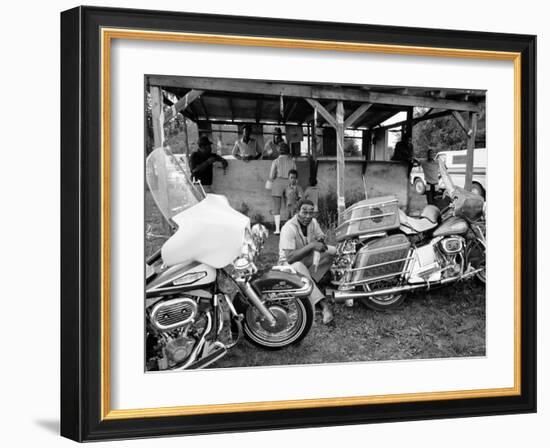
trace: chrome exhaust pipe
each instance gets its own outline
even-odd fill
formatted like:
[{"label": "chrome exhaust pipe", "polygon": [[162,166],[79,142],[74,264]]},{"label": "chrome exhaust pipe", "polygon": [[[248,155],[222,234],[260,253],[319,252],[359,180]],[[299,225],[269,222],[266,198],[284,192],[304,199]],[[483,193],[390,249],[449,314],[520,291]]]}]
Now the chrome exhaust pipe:
[{"label": "chrome exhaust pipe", "polygon": [[207,325],[199,341],[196,345],[187,359],[182,365],[175,368],[171,369],[171,371],[181,371],[186,369],[192,364],[196,361],[198,354],[203,347],[206,341],[206,337],[208,333],[212,330],[212,318],[210,313],[207,313]]},{"label": "chrome exhaust pipe", "polygon": [[364,291],[360,292],[354,291],[336,291],[334,294],[334,301],[337,303],[341,303],[349,299],[358,299],[384,295],[396,294],[413,290],[426,288],[432,286],[437,286],[465,279],[475,275],[484,269],[480,268],[464,274],[460,276],[451,277],[434,283],[424,283],[413,285],[407,285],[388,289],[384,289],[373,291]]},{"label": "chrome exhaust pipe", "polygon": [[396,294],[402,292],[409,291],[417,289],[425,288],[427,284],[420,284],[418,285],[409,285],[401,287],[398,287],[373,291],[366,291],[362,292],[352,291],[336,291],[334,294],[334,300],[337,304],[345,301],[349,299],[357,299],[383,295]]}]

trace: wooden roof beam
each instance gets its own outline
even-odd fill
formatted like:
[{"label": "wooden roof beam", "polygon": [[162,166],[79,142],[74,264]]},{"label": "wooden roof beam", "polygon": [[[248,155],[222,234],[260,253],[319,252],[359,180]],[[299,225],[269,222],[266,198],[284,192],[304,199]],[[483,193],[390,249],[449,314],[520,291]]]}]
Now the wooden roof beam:
[{"label": "wooden roof beam", "polygon": [[204,91],[200,90],[191,90],[181,99],[175,104],[170,109],[166,114],[164,118],[165,123],[171,120],[176,117],[177,113],[183,111],[189,107],[191,103],[201,96]]},{"label": "wooden roof beam", "polygon": [[149,76],[149,85],[220,91],[236,92],[246,94],[259,94],[280,97],[299,97],[320,100],[352,101],[401,106],[426,107],[453,110],[479,112],[479,107],[476,103],[438,98],[377,92],[348,87],[340,87],[283,83],[274,83],[262,81],[250,81],[230,79],[200,78],[173,76],[158,76]]},{"label": "wooden roof beam", "polygon": [[471,132],[471,128],[470,127],[465,121],[459,112],[453,110],[452,114],[455,119],[466,134],[467,135],[469,136]]},{"label": "wooden roof beam", "polygon": [[420,117],[414,118],[411,120],[405,120],[388,125],[376,127],[372,129],[390,129],[398,127],[406,124],[410,122],[413,126],[415,124],[429,119],[433,119],[438,118],[449,115],[453,112],[446,110],[441,112],[426,114]]},{"label": "wooden roof beam", "polygon": [[[328,112],[329,112],[333,111],[336,107],[337,106],[337,102],[336,101],[332,101],[326,105],[325,108]],[[314,118],[314,113],[311,113],[311,114],[307,116],[304,118],[304,122],[308,122],[313,120]]]},{"label": "wooden roof beam", "polygon": [[332,116],[317,100],[308,98],[304,98],[313,108],[317,110],[320,115],[333,127],[335,128],[337,127],[337,123],[335,117]]},{"label": "wooden roof beam", "polygon": [[364,103],[355,110],[344,122],[344,129],[351,127],[366,113],[366,111],[372,107],[372,104],[368,103]]}]

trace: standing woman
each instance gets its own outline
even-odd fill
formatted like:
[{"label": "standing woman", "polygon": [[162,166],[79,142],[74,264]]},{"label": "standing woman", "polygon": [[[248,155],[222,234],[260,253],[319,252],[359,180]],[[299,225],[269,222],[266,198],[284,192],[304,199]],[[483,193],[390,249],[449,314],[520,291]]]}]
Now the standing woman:
[{"label": "standing woman", "polygon": [[281,217],[282,199],[285,189],[288,185],[289,170],[296,170],[296,165],[294,159],[290,157],[290,149],[287,143],[283,142],[279,146],[280,156],[272,162],[269,179],[272,181],[272,188],[273,206],[272,215],[274,216],[275,226],[275,234],[280,234],[280,225]]}]

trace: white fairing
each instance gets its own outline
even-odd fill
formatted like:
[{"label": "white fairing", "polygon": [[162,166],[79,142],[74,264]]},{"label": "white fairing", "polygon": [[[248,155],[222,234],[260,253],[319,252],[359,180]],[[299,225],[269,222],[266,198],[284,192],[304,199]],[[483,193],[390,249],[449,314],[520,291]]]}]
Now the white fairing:
[{"label": "white fairing", "polygon": [[220,195],[213,195],[209,194],[204,200],[174,216],[173,220],[178,224],[178,231],[162,246],[162,260],[168,266],[190,262],[197,262],[206,264],[215,268],[221,268],[231,263],[241,252],[245,230],[249,225],[249,218],[233,209],[226,198]]}]

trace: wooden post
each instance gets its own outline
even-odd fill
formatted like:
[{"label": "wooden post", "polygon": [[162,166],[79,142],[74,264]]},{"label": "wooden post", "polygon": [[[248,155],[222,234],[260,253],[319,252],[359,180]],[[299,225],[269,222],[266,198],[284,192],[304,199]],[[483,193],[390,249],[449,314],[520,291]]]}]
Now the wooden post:
[{"label": "wooden post", "polygon": [[311,156],[311,135],[311,126],[308,122],[307,124],[307,134],[308,132],[307,140],[307,144],[308,156]]},{"label": "wooden post", "polygon": [[336,128],[337,160],[337,194],[338,216],[339,223],[341,223],[343,217],[343,213],[345,209],[345,185],[344,178],[345,164],[344,141],[344,108],[343,101],[338,101],[336,112]]},{"label": "wooden post", "polygon": [[366,161],[370,160],[371,154],[371,150],[372,132],[369,128],[368,130],[363,130],[362,133],[362,154]]},{"label": "wooden post", "polygon": [[407,110],[406,116],[407,122],[405,126],[405,132],[408,136],[412,137],[412,129],[413,111],[413,107],[408,107]]},{"label": "wooden post", "polygon": [[152,111],[154,146],[156,148],[163,146],[164,140],[164,119],[163,104],[161,88],[154,86],[149,87],[151,88]]},{"label": "wooden post", "polygon": [[184,117],[183,121],[183,125],[181,130],[184,149],[185,154],[186,154],[187,161],[189,164],[189,159],[190,155],[188,137],[187,123],[187,119]]},{"label": "wooden post", "polygon": [[316,159],[318,154],[318,148],[317,127],[317,113],[316,108],[313,115],[312,127],[311,125],[312,139],[312,155],[314,159]]},{"label": "wooden post", "polygon": [[471,112],[469,114],[470,123],[468,137],[467,147],[466,168],[466,175],[464,189],[471,191],[472,187],[473,172],[474,156],[475,140],[477,129],[477,113]]}]

